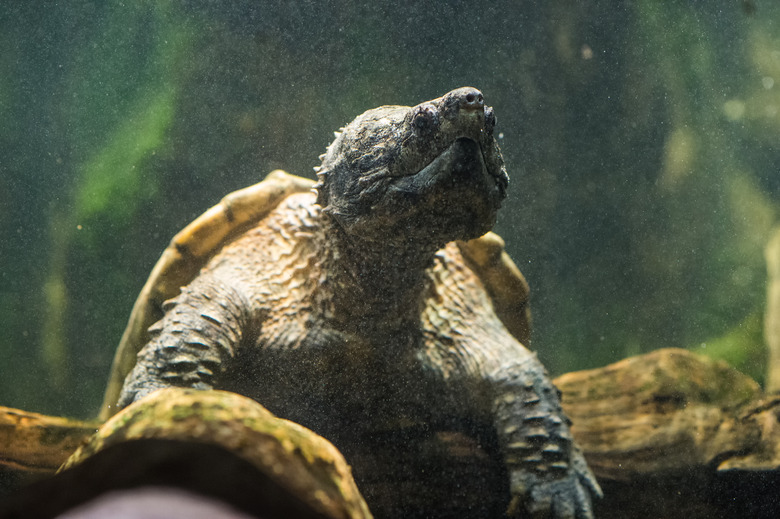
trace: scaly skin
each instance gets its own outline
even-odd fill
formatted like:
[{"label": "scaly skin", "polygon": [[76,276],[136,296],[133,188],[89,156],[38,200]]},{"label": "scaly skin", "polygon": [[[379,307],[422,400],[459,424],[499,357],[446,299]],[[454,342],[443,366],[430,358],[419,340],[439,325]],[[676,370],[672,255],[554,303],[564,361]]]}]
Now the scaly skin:
[{"label": "scaly skin", "polygon": [[259,224],[224,247],[181,294],[167,304],[165,317],[152,329],[153,337],[140,353],[137,364],[125,382],[118,406],[124,406],[159,388],[173,386],[226,389],[250,396],[281,416],[303,424],[333,441],[349,458],[350,446],[363,435],[403,423],[423,423],[443,430],[454,422],[493,428],[510,480],[510,515],[560,518],[591,517],[591,497],[601,495],[597,484],[571,437],[556,391],[537,358],[505,330],[480,279],[467,266],[455,241],[476,238],[491,228],[507,184],[503,162],[491,133],[495,119],[476,89],[463,88],[416,107],[382,107],[362,115],[344,129],[324,155],[317,194],[291,195]]}]

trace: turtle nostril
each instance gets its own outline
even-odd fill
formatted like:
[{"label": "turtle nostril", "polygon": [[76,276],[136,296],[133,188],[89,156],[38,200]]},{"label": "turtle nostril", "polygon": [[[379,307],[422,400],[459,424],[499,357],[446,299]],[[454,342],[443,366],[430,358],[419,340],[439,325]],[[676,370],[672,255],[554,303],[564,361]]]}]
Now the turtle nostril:
[{"label": "turtle nostril", "polygon": [[474,89],[470,89],[461,99],[461,107],[469,109],[479,109],[484,107],[484,103],[483,96],[480,92]]},{"label": "turtle nostril", "polygon": [[441,112],[444,118],[456,117],[460,110],[470,113],[483,112],[485,105],[483,95],[478,89],[471,87],[463,87],[452,91],[445,95],[441,101]]}]

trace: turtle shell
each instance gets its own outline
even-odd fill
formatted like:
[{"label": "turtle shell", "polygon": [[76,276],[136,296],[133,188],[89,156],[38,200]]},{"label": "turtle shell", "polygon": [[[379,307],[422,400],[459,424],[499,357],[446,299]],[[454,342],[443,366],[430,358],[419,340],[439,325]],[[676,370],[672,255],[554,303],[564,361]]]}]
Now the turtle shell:
[{"label": "turtle shell", "polygon": [[275,170],[259,183],[229,194],[175,235],[155,265],[136,301],[114,357],[100,417],[105,420],[119,410],[112,407],[117,402],[125,379],[135,365],[137,354],[149,340],[148,328],[163,317],[163,303],[179,294],[181,287],[189,284],[208,261],[225,243],[254,225],[268,214],[284,199],[291,194],[312,190],[314,181],[289,174],[281,170]]},{"label": "turtle shell", "polygon": [[528,346],[530,341],[531,321],[529,301],[530,289],[522,273],[504,249],[504,240],[492,231],[474,240],[457,242],[461,253],[469,267],[477,274],[492,300],[495,312],[509,332],[524,345]]},{"label": "turtle shell", "polygon": [[[118,399],[125,379],[136,363],[137,354],[150,339],[148,328],[164,317],[163,303],[178,295],[182,287],[190,283],[213,255],[226,243],[258,223],[289,195],[311,190],[315,183],[311,180],[275,170],[262,181],[254,185],[231,193],[175,235],[157,262],[134,305],[114,358],[100,416],[104,421],[118,411],[114,405]],[[477,239],[457,243],[465,261],[481,280],[492,300],[496,313],[510,332],[521,342],[528,345],[530,330],[530,316],[528,304],[529,288],[522,274],[505,251],[503,240],[494,233],[490,232]]]}]

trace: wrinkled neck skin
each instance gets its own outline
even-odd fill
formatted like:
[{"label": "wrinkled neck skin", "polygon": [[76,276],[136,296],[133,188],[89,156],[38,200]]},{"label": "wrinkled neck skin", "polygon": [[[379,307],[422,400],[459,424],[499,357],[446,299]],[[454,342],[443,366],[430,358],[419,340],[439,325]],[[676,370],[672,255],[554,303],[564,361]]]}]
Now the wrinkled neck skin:
[{"label": "wrinkled neck skin", "polygon": [[357,333],[361,336],[372,337],[383,340],[401,330],[419,327],[419,317],[427,278],[425,273],[439,247],[434,243],[417,243],[394,239],[389,236],[371,240],[349,234],[327,215],[322,214],[323,254],[320,260],[323,272],[328,274],[315,297],[321,304],[317,305],[325,314],[325,319],[330,321],[343,331]]}]

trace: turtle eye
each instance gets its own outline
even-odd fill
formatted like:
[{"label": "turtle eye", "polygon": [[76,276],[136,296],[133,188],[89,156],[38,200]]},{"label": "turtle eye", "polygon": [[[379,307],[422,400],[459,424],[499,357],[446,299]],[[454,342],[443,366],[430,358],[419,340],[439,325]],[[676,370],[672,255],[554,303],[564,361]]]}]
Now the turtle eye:
[{"label": "turtle eye", "polygon": [[439,116],[438,112],[434,106],[425,104],[415,107],[412,119],[412,125],[416,133],[421,134],[427,134],[434,130],[439,125]]}]

